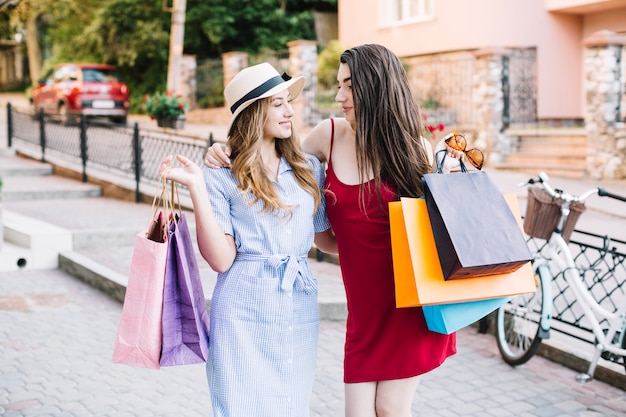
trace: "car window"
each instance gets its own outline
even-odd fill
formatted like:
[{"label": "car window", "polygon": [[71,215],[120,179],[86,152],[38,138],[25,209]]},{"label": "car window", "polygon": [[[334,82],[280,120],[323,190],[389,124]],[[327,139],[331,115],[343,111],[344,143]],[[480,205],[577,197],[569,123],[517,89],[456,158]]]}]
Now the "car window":
[{"label": "car window", "polygon": [[119,81],[119,77],[116,71],[112,70],[104,69],[84,68],[82,71],[83,76],[83,80],[89,82],[115,82]]}]

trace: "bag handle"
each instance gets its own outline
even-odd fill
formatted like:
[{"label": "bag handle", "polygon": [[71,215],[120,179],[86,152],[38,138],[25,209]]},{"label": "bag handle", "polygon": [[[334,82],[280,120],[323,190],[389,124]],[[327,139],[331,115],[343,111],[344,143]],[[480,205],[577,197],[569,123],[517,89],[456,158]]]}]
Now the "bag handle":
[{"label": "bag handle", "polygon": [[160,192],[155,193],[152,204],[151,212],[152,214],[147,228],[154,222],[159,209],[163,209],[164,219],[164,227],[167,231],[171,222],[177,223],[177,219],[175,211],[177,205],[178,208],[179,218],[182,211],[178,190],[178,186],[175,182],[171,181],[171,194],[168,195],[167,179],[165,177],[161,177],[161,188]]},{"label": "bag handle", "polygon": [[[447,156],[447,152],[446,149],[442,149],[436,152],[437,167],[436,172],[436,173],[441,174],[443,174],[443,168],[444,162]],[[463,161],[462,157],[458,160],[460,167],[462,173],[466,173],[468,172],[466,167]],[[440,154],[443,153],[443,155],[440,160],[439,158],[439,154]]]}]

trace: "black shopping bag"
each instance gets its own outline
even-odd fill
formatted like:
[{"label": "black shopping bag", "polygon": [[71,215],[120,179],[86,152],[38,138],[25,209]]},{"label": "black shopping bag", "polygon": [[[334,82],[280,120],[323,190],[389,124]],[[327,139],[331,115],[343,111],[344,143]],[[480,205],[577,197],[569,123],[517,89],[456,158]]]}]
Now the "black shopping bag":
[{"label": "black shopping bag", "polygon": [[423,176],[425,198],[444,278],[447,280],[513,272],[532,259],[532,254],[527,245],[519,224],[496,185],[487,172],[477,172],[446,174],[427,174]]}]

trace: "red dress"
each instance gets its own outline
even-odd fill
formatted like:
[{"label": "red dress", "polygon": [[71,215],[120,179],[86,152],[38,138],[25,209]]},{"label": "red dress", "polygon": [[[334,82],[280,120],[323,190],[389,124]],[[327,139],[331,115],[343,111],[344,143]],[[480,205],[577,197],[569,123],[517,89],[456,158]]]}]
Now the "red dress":
[{"label": "red dress", "polygon": [[[387,203],[398,199],[390,188],[383,189],[383,213],[379,208],[372,180],[372,197],[366,200],[367,215],[359,208],[359,185],[347,185],[338,180],[329,157],[326,179],[326,188],[331,192],[326,195],[328,217],[337,240],[341,270],[347,297],[348,316],[347,321],[344,366],[344,383],[353,383],[407,378],[425,373],[441,365],[447,357],[456,353],[456,335],[443,335],[428,331],[421,308],[396,308],[389,220]],[[331,155],[334,136],[334,120],[333,125],[333,136],[331,140]]]}]

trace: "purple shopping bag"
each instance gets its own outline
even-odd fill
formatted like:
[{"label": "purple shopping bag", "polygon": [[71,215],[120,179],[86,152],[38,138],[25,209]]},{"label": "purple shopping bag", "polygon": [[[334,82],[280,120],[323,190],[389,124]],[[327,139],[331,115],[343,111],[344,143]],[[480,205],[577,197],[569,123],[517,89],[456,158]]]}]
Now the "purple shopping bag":
[{"label": "purple shopping bag", "polygon": [[172,221],[170,225],[169,245],[165,275],[163,302],[162,329],[162,348],[160,366],[168,366],[192,364],[206,362],[208,353],[209,331],[209,320],[204,293],[192,241],[184,213],[181,213],[177,222]]}]

